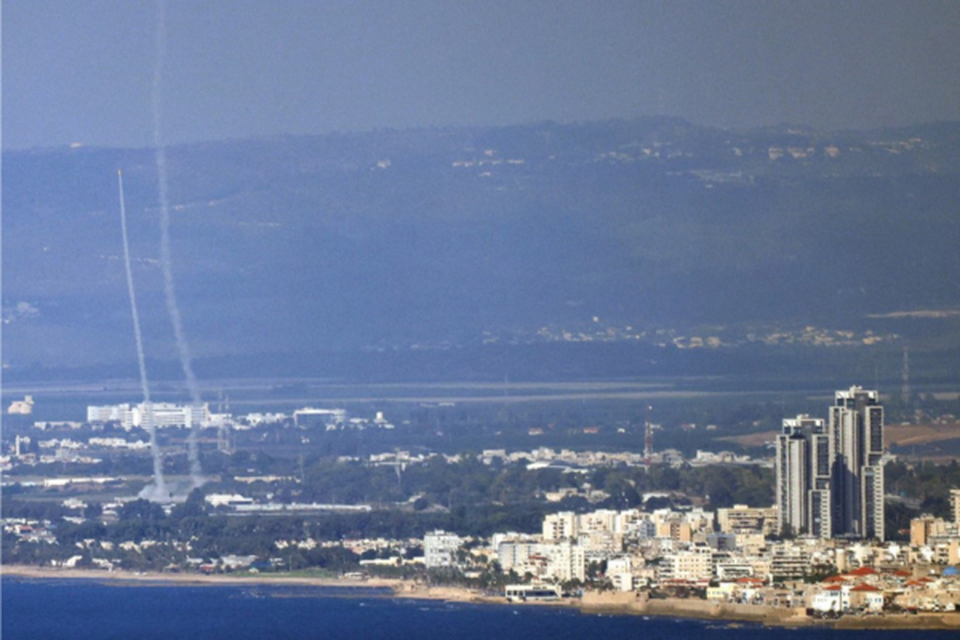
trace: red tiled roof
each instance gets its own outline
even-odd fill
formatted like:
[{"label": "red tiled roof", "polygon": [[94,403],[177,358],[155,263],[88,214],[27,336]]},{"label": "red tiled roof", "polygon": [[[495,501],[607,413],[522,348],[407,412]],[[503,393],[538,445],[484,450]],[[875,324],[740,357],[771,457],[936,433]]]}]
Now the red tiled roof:
[{"label": "red tiled roof", "polygon": [[822,581],[824,583],[833,583],[844,582],[848,579],[841,575],[832,576],[827,578]]},{"label": "red tiled roof", "polygon": [[878,592],[882,590],[869,584],[862,583],[851,589],[851,591],[858,592]]},{"label": "red tiled roof", "polygon": [[850,572],[849,571],[847,575],[860,577],[870,575],[876,575],[878,572],[874,569],[870,567],[861,567]]},{"label": "red tiled roof", "polygon": [[827,587],[826,588],[825,586],[824,591],[828,591],[833,592],[840,591],[842,590],[842,586],[838,585],[832,585]]}]

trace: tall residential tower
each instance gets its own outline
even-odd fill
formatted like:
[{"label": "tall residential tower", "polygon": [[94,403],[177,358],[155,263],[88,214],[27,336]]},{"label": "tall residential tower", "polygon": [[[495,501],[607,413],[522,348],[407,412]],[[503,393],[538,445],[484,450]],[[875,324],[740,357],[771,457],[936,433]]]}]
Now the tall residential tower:
[{"label": "tall residential tower", "polygon": [[846,391],[837,391],[830,412],[829,426],[832,451],[832,466],[831,479],[833,536],[884,539],[884,486],[881,460],[883,453],[883,408],[879,403],[878,391],[867,391],[855,386]]},{"label": "tall residential tower", "polygon": [[829,437],[824,420],[802,415],[795,418],[783,420],[783,431],[777,438],[776,457],[778,522],[780,533],[805,533],[822,538],[829,538],[832,534],[831,520],[830,463]]},{"label": "tall residential tower", "polygon": [[786,533],[805,533],[823,538],[842,537],[884,539],[883,470],[881,464],[883,449],[883,412],[878,393],[853,386],[849,390],[836,392],[834,404],[830,408],[829,422],[803,415],[783,421],[783,431],[777,438],[776,470],[777,476],[776,497],[780,530]]}]

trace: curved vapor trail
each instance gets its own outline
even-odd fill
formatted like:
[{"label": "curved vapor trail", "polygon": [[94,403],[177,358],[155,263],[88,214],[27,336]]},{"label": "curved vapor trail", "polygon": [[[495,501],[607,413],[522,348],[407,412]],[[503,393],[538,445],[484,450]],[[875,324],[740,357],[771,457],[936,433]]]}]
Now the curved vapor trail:
[{"label": "curved vapor trail", "polygon": [[153,486],[144,488],[143,497],[162,501],[168,499],[169,495],[163,475],[162,462],[156,437],[156,428],[153,417],[153,411],[146,366],[141,327],[139,317],[132,274],[129,245],[122,170],[118,170],[121,226],[126,280],[133,321],[141,387],[150,448],[153,459],[153,470],[154,482]]},{"label": "curved vapor trail", "polygon": [[[170,222],[166,149],[163,142],[161,126],[161,95],[164,61],[166,53],[166,8],[164,0],[157,0],[157,26],[155,56],[152,90],[153,139],[157,171],[160,206],[161,258],[166,306],[172,324],[180,360],[193,408],[199,408],[202,403],[196,378],[193,370],[191,353],[184,332],[173,280],[169,230]],[[188,457],[192,484],[196,487],[204,483],[198,454],[197,435],[199,425],[191,420],[190,431],[188,438]]]}]

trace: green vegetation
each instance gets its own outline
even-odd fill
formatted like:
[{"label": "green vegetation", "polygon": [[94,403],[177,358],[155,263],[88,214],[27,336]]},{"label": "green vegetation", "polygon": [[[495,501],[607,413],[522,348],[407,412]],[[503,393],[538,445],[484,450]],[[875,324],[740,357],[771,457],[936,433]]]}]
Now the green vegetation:
[{"label": "green vegetation", "polygon": [[910,520],[923,514],[928,514],[946,519],[952,519],[949,500],[950,490],[960,488],[960,464],[954,460],[947,464],[937,464],[929,462],[908,463],[904,462],[889,463],[885,467],[885,485],[888,496],[886,504],[886,531],[888,539],[899,540],[909,540],[909,526]]},{"label": "green vegetation", "polygon": [[[585,474],[565,474],[555,470],[527,470],[524,465],[484,465],[467,455],[461,463],[446,464],[439,458],[412,467],[398,480],[392,469],[319,461],[306,467],[304,483],[297,488],[298,499],[325,500],[378,496],[380,500],[418,495],[417,501],[375,509],[369,512],[331,513],[320,516],[220,516],[209,507],[201,490],[194,490],[186,501],[168,510],[142,499],[124,504],[114,520],[104,520],[93,507],[87,520],[65,519],[68,511],[56,503],[11,496],[3,500],[3,517],[48,520],[57,543],[19,541],[13,533],[3,534],[4,562],[42,565],[80,555],[78,566],[89,565],[94,554],[131,570],[156,570],[187,567],[189,557],[208,562],[230,556],[255,556],[254,568],[261,572],[319,571],[331,575],[358,570],[360,559],[417,554],[416,545],[359,556],[342,545],[341,540],[367,538],[418,540],[429,530],[444,529],[468,536],[486,536],[502,531],[538,532],[544,515],[559,510],[587,511],[605,507],[610,509],[677,507],[694,501],[712,509],[739,504],[760,506],[772,503],[773,471],[755,466],[671,467],[659,464],[647,469],[627,467],[596,468]],[[947,465],[892,463],[885,468],[888,491],[898,496],[887,504],[887,532],[890,539],[905,539],[909,533],[909,520],[923,512],[947,518],[949,489],[960,486],[960,466],[954,461]],[[439,572],[427,576],[405,565],[365,567],[367,574],[389,577],[415,577],[436,583],[467,580],[472,585],[493,588],[507,578],[494,567],[484,567],[471,578]],[[544,502],[542,493],[567,488],[582,492],[555,503]],[[584,497],[588,489],[604,491],[602,500],[591,502]],[[641,499],[646,492],[662,492],[669,497]],[[303,540],[313,540],[316,544],[300,545]],[[342,486],[350,485],[349,493],[343,493]]]},{"label": "green vegetation", "polygon": [[[360,538],[419,539],[428,531],[440,528],[464,535],[485,536],[504,531],[539,532],[544,514],[560,510],[624,509],[643,505],[642,494],[649,491],[668,492],[672,497],[647,500],[647,508],[689,503],[685,496],[703,496],[710,508],[744,502],[770,504],[771,471],[757,467],[708,467],[676,469],[657,465],[648,472],[639,467],[597,468],[585,474],[572,474],[553,469],[529,470],[523,464],[485,465],[468,455],[460,463],[447,464],[439,457],[411,467],[398,478],[393,469],[319,460],[305,467],[303,483],[293,483],[269,490],[292,499],[328,502],[366,500],[387,504],[370,512],[331,513],[320,516],[230,516],[217,514],[205,503],[203,491],[194,490],[186,501],[167,512],[159,505],[141,499],[122,505],[114,522],[98,518],[76,521],[64,519],[67,510],[52,503],[10,498],[3,501],[3,517],[49,519],[58,545],[16,542],[16,536],[4,536],[4,561],[38,564],[79,554],[89,562],[91,546],[98,547],[98,556],[112,559],[129,568],[158,570],[172,564],[182,567],[189,557],[207,559],[232,555],[255,556],[262,561],[275,560],[274,566],[259,570],[320,568],[340,572],[355,569],[360,557],[337,545],[306,548],[281,542],[311,539],[319,543]],[[544,502],[543,493],[565,488],[580,492],[555,503]],[[602,490],[602,499],[590,502],[584,497],[590,489]],[[249,492],[267,491],[269,487],[252,485]],[[205,490],[232,489],[229,482]]]},{"label": "green vegetation", "polygon": [[[770,504],[772,500],[773,471],[758,465],[711,465],[698,467],[655,465],[648,470],[624,465],[583,469],[579,472],[566,472],[557,468],[528,469],[525,463],[504,464],[497,461],[487,466],[473,454],[461,454],[459,462],[447,463],[442,456],[434,456],[419,464],[409,464],[400,472],[395,465],[373,466],[359,462],[338,462],[323,458],[304,461],[301,481],[298,473],[289,480],[271,484],[234,482],[227,477],[208,491],[237,491],[256,498],[272,494],[285,500],[341,504],[402,505],[433,518],[439,508],[461,526],[445,526],[466,533],[484,533],[490,528],[475,519],[487,506],[500,508],[498,520],[520,522],[508,514],[512,505],[540,512],[545,493],[566,490],[574,494],[557,508],[583,510],[590,508],[623,509],[640,506],[645,492],[670,492],[677,496],[694,496],[698,503],[713,508],[743,504]],[[595,490],[603,492],[591,502],[587,502],[587,494]],[[456,516],[464,508],[469,514],[458,520]]]}]

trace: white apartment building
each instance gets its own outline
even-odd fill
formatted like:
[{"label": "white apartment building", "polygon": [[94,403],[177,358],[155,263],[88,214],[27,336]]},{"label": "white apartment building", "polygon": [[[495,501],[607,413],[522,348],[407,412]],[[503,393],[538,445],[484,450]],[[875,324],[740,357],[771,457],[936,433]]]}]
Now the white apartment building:
[{"label": "white apartment building", "polygon": [[564,541],[551,545],[543,545],[548,560],[546,567],[546,578],[564,582],[576,579],[582,581],[586,579],[585,568],[585,556],[583,548],[568,541]]},{"label": "white apartment building", "polygon": [[576,514],[572,512],[560,512],[545,516],[542,525],[542,535],[544,542],[552,542],[572,539],[576,538],[580,531],[580,517]]},{"label": "white apartment building", "polygon": [[713,569],[716,577],[720,580],[733,580],[745,577],[754,577],[755,568],[753,564],[747,557],[741,556],[728,556],[728,557],[716,560]]},{"label": "white apartment building", "polygon": [[580,515],[578,519],[579,533],[600,532],[618,532],[619,518],[619,512],[612,510],[598,510],[592,512]]},{"label": "white apartment building", "polygon": [[661,581],[670,580],[694,580],[709,579],[713,577],[713,569],[712,550],[707,547],[696,546],[686,550],[680,550],[663,556],[660,567],[660,573],[659,577]]},{"label": "white apartment building", "polygon": [[634,587],[634,578],[632,570],[633,563],[631,556],[621,556],[608,559],[607,564],[606,574],[617,590],[622,591],[632,591]]},{"label": "white apartment building", "polygon": [[528,573],[538,580],[555,580],[561,582],[575,579],[585,580],[586,554],[584,547],[568,540],[554,542],[502,541],[497,547],[498,560],[504,572],[514,571],[521,576]]},{"label": "white apartment building", "polygon": [[810,568],[810,556],[808,551],[805,547],[786,542],[779,544],[773,545],[771,549],[771,565],[770,572],[773,577],[777,579],[798,578],[806,574]]},{"label": "white apartment building", "polygon": [[424,563],[427,569],[457,566],[457,552],[462,543],[461,538],[455,534],[446,532],[442,530],[437,530],[430,533],[425,534],[423,542],[424,558]]},{"label": "white apartment building", "polygon": [[496,547],[498,560],[503,571],[508,572],[512,570],[521,575],[527,572],[537,574],[531,568],[531,558],[544,557],[543,545],[539,542],[511,540],[506,540],[499,543]]},{"label": "white apartment building", "polygon": [[620,553],[623,547],[623,535],[607,530],[601,530],[597,531],[582,531],[577,538],[578,545],[582,547],[591,559],[607,558],[613,555]]},{"label": "white apartment building", "polygon": [[811,607],[815,610],[821,612],[841,612],[850,608],[850,591],[853,585],[832,585],[823,589],[814,595],[811,601]]}]

